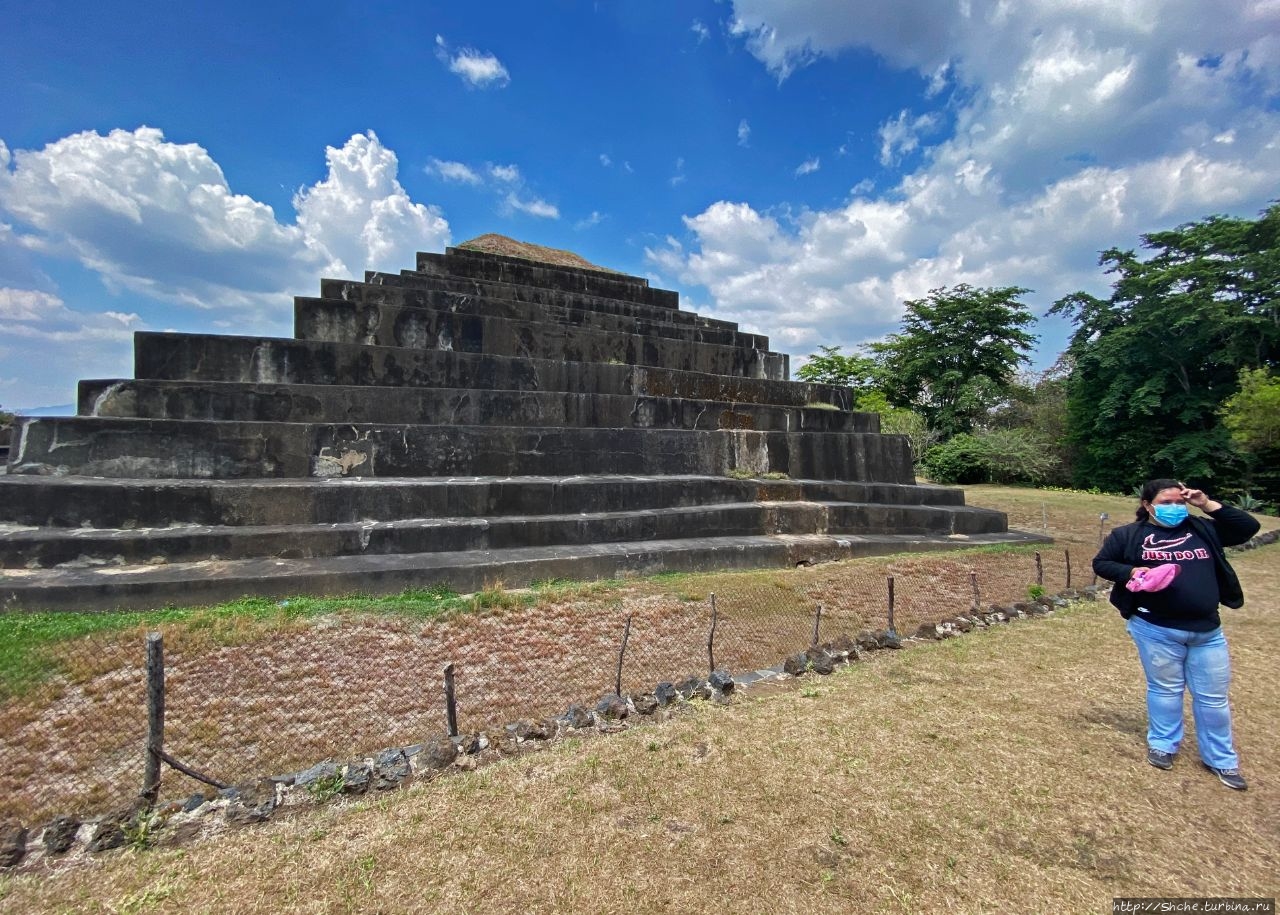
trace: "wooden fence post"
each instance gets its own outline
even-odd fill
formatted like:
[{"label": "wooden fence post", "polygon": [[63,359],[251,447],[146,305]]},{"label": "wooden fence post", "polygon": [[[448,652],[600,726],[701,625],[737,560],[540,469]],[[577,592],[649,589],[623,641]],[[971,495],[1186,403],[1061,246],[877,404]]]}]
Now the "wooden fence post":
[{"label": "wooden fence post", "polygon": [[142,795],[150,804],[154,804],[158,797],[160,786],[164,739],[165,697],[163,639],[160,632],[150,632],[146,638],[146,661],[148,730]]},{"label": "wooden fence post", "polygon": [[818,644],[820,636],[820,628],[822,612],[822,606],[819,602],[816,607],[811,643],[811,647]]},{"label": "wooden fence post", "polygon": [[446,717],[449,737],[458,737],[458,730],[454,670],[454,665],[451,661],[443,670],[444,684],[443,688],[446,707]]},{"label": "wooden fence post", "polygon": [[973,603],[972,608],[973,612],[977,613],[981,611],[981,599],[976,570],[971,570],[969,574],[970,583],[973,596]]},{"label": "wooden fence post", "polygon": [[896,634],[895,618],[895,576],[889,575],[887,579],[887,589],[888,601],[887,614],[888,632],[892,634]]},{"label": "wooden fence post", "polygon": [[709,666],[709,675],[715,671],[714,650],[714,641],[718,619],[716,597],[714,592],[710,593],[711,615],[711,623],[707,646]]},{"label": "wooden fence post", "polygon": [[1043,570],[1042,557],[1040,552],[1036,551],[1034,555],[1036,571],[1036,582],[1037,586],[1043,586]]},{"label": "wooden fence post", "polygon": [[619,653],[615,681],[615,695],[622,696],[621,679],[624,657],[631,627],[633,614],[628,614]]}]

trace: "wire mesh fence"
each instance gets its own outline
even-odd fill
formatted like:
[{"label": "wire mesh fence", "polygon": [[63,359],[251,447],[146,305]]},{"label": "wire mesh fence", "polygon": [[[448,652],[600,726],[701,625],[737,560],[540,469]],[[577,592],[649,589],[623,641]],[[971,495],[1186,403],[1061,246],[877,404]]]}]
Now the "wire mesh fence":
[{"label": "wire mesh fence", "polygon": [[[476,610],[431,617],[360,611],[207,625],[199,619],[97,632],[43,648],[40,674],[0,695],[0,816],[33,825],[57,814],[98,815],[132,802],[144,785],[148,743],[146,632],[152,627],[164,637],[164,752],[224,784],[296,771],[326,760],[347,760],[430,740],[448,729],[441,672],[452,664],[459,730],[492,733],[517,719],[561,714],[573,702],[592,706],[603,694],[651,692],[658,682],[709,674],[711,665],[737,673],[772,667],[796,651],[866,629],[894,629],[901,634],[975,608],[1026,600],[1033,584],[1050,593],[1090,582],[1069,577],[1070,553],[1048,548],[1042,551],[902,554],[788,570],[677,576],[548,592],[533,603],[513,599]],[[182,798],[209,786],[166,766],[158,793],[161,801]]]}]

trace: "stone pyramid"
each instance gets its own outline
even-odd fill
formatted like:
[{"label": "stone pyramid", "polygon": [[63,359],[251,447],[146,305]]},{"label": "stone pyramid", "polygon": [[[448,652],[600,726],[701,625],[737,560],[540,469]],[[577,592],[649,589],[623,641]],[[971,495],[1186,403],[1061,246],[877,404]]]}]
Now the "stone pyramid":
[{"label": "stone pyramid", "polygon": [[386,593],[443,583],[465,592],[498,582],[514,588],[538,579],[611,577],[674,570],[785,566],[866,554],[1029,539],[1008,531],[1003,514],[964,506],[960,490],[915,484],[907,440],[879,433],[878,415],[851,411],[845,388],[788,381],[788,356],[770,351],[767,338],[678,308],[678,294],[556,252],[485,236],[472,245],[418,255],[415,271],[366,274],[363,282],[321,279],[319,298],[296,298],[294,338],[138,332],[133,379],[81,381],[77,417],[19,419],[0,488],[0,604],[7,608],[100,609],[206,603],[251,595]]}]

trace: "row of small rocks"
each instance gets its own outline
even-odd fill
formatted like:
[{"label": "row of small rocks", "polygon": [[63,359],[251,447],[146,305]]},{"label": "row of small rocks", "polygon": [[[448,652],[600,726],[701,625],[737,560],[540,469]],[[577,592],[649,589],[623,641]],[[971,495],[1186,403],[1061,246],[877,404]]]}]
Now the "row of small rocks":
[{"label": "row of small rocks", "polygon": [[[13,821],[0,823],[0,868],[66,855],[78,846],[89,854],[119,847],[180,842],[196,834],[218,828],[264,822],[281,808],[327,800],[336,796],[397,789],[412,780],[430,779],[452,769],[475,769],[484,759],[512,755],[572,734],[615,732],[627,728],[631,720],[667,716],[692,699],[726,703],[741,682],[721,668],[705,678],[693,675],[677,682],[661,681],[651,692],[603,695],[593,708],[574,703],[559,716],[519,719],[496,732],[441,737],[422,743],[382,750],[375,755],[343,762],[328,760],[294,773],[263,778],[153,808],[140,798],[130,806],[91,820],[61,814],[33,831]],[[1022,618],[1045,615],[1075,599],[1094,599],[1101,588],[1092,586],[1007,606],[998,605],[922,625],[905,639],[893,630],[863,630],[855,637],[847,635],[789,656],[779,666],[740,678],[742,683],[755,682],[769,675],[831,674],[837,665],[855,662],[866,652],[902,648],[912,640],[940,639]]]},{"label": "row of small rocks", "polygon": [[935,623],[923,623],[906,640],[893,630],[863,630],[855,638],[844,635],[830,642],[812,646],[787,658],[781,667],[784,673],[797,677],[811,671],[823,675],[832,673],[837,665],[855,662],[866,652],[882,649],[902,649],[909,640],[937,640],[1019,619],[1046,615],[1074,600],[1094,600],[1106,587],[1092,585],[1082,589],[1069,589],[1056,595],[1044,595],[1034,600],[1006,605],[991,604],[986,610],[952,616]]},{"label": "row of small rocks", "polygon": [[523,719],[508,724],[497,732],[438,737],[424,743],[385,749],[372,756],[341,762],[327,760],[293,774],[266,777],[153,808],[140,798],[129,806],[90,820],[61,814],[33,831],[14,821],[0,822],[0,868],[33,863],[42,858],[64,856],[78,847],[89,854],[120,847],[175,843],[212,829],[263,822],[281,808],[327,800],[333,797],[399,788],[414,779],[431,779],[451,769],[474,769],[484,760],[523,752],[570,734],[610,733],[627,728],[629,719],[667,717],[680,705],[694,699],[726,703],[737,686],[728,670],[716,670],[708,677],[690,676],[678,682],[660,682],[652,691],[627,695],[605,694],[592,708],[575,703],[558,716]]},{"label": "row of small rocks", "polygon": [[1235,550],[1249,550],[1274,543],[1280,539],[1280,529],[1259,533],[1244,543],[1231,548]]}]

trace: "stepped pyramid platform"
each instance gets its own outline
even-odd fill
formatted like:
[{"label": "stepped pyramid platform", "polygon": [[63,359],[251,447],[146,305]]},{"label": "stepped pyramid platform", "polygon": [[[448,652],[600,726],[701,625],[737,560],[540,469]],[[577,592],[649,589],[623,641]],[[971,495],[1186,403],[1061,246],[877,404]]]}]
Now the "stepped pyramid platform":
[{"label": "stepped pyramid platform", "polygon": [[1039,539],[1008,530],[1004,514],[965,506],[960,490],[915,484],[907,440],[880,433],[878,415],[852,412],[847,388],[789,381],[788,356],[770,351],[767,338],[679,309],[678,295],[638,278],[596,268],[458,247],[419,255],[413,271],[366,274],[363,282],[323,279],[319,298],[296,298],[293,339],[141,332],[135,336],[135,378],[81,381],[77,417],[19,419],[0,487],[0,606],[11,609],[113,609],[208,603],[247,595],[385,593],[440,583],[468,592],[496,582],[519,587],[537,579],[610,577],[663,571],[783,566],[869,554]]}]

